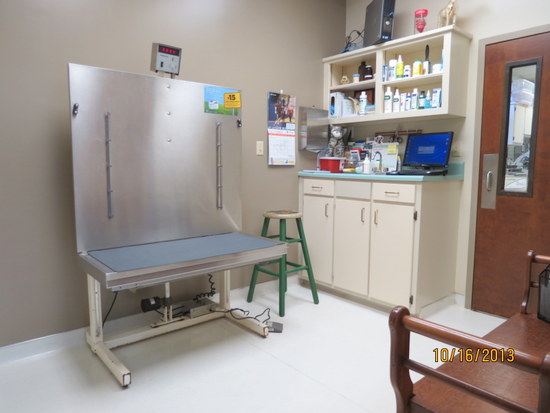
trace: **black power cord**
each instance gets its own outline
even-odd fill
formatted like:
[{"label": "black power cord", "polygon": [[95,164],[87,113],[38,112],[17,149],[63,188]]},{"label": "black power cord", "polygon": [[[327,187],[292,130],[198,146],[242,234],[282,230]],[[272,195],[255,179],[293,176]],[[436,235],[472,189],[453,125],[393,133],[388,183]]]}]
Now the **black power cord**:
[{"label": "black power cord", "polygon": [[[346,36],[346,42],[344,50],[341,52],[344,53],[353,50],[355,47],[352,48],[352,46],[357,39],[363,38],[363,34],[364,30],[360,31],[356,30],[352,30],[348,36]],[[352,34],[356,34],[356,37],[352,39]],[[358,46],[362,48],[362,45]]]},{"label": "black power cord", "polygon": [[210,272],[208,275],[208,281],[210,284],[210,291],[205,293],[200,293],[195,296],[193,300],[197,302],[202,298],[207,298],[212,297],[215,295],[216,291],[215,286],[214,288],[213,276]]},{"label": "black power cord", "polygon": [[[266,308],[264,311],[259,314],[255,316],[249,316],[250,312],[251,311],[240,309],[242,308],[231,308],[233,309],[225,310],[216,310],[212,312],[230,313],[233,318],[237,320],[252,319],[264,324],[268,322],[270,319],[270,308]],[[233,313],[237,311],[243,312],[244,316],[237,316]],[[267,311],[267,317],[264,321],[260,320],[260,317],[265,314],[266,314]]]},{"label": "black power cord", "polygon": [[119,291],[116,291],[114,295],[113,300],[110,307],[105,316],[102,323],[102,326],[104,326],[106,321],[110,314],[113,308],[115,303],[118,296]]}]

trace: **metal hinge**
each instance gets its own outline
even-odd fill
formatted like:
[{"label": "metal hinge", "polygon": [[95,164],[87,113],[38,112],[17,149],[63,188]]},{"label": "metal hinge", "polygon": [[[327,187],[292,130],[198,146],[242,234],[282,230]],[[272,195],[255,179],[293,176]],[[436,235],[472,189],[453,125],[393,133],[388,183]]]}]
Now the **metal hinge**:
[{"label": "metal hinge", "polygon": [[409,302],[411,306],[413,303],[413,295],[410,295]]},{"label": "metal hinge", "polygon": [[416,211],[414,211],[413,218],[415,221],[418,219],[418,212]]}]

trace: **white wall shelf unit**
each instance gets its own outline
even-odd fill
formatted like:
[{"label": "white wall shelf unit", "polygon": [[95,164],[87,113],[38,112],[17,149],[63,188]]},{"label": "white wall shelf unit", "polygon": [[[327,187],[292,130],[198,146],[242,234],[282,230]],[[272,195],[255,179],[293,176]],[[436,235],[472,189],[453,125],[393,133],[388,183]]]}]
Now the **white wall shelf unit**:
[{"label": "white wall shelf unit", "polygon": [[[419,34],[389,41],[382,44],[355,50],[323,59],[324,69],[324,107],[330,109],[330,93],[341,92],[350,97],[365,89],[374,89],[375,93],[374,99],[375,111],[361,116],[334,117],[329,121],[333,124],[351,125],[355,124],[379,123],[408,120],[464,117],[466,112],[466,87],[468,71],[469,47],[472,36],[455,26],[448,26]],[[432,90],[440,87],[442,91],[440,107],[390,113],[384,113],[384,92],[389,85],[394,93],[397,87],[401,93],[411,92],[415,88],[419,90]],[[438,73],[432,73],[406,78],[401,78],[389,81],[383,81],[382,76],[383,66],[388,65],[390,59],[396,59],[400,54],[405,64],[413,65],[414,60],[425,60],[426,46],[429,46],[429,59],[432,65],[441,64],[443,69]],[[339,84],[343,75],[351,79],[353,74],[358,72],[358,67],[363,60],[374,68],[374,79],[345,85]]]}]

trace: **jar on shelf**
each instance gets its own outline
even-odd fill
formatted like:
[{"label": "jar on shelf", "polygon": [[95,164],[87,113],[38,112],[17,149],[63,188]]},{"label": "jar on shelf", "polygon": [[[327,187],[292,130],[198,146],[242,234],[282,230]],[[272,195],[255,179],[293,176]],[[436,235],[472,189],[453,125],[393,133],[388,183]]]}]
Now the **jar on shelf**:
[{"label": "jar on shelf", "polygon": [[420,9],[415,11],[414,32],[414,34],[418,34],[423,32],[426,26],[426,18],[428,14],[428,10],[426,9]]}]

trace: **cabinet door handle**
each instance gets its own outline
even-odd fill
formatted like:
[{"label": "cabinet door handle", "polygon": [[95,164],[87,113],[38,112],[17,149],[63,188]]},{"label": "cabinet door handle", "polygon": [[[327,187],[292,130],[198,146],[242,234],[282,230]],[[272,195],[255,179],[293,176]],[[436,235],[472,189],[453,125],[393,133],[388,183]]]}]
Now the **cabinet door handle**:
[{"label": "cabinet door handle", "polygon": [[361,210],[361,222],[364,223],[365,221],[364,212],[365,214],[365,210],[364,206]]},{"label": "cabinet door handle", "polygon": [[374,224],[377,225],[378,225],[378,210],[375,210],[374,215]]},{"label": "cabinet door handle", "polygon": [[329,204],[327,202],[325,205],[325,217],[329,218],[328,217],[328,208]]}]

